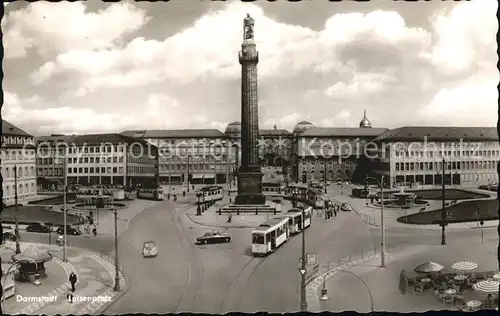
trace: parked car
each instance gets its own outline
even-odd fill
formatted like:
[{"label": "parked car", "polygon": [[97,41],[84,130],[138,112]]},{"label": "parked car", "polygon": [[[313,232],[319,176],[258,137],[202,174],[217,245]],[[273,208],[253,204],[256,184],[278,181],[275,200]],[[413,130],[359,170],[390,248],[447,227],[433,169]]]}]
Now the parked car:
[{"label": "parked car", "polygon": [[[66,234],[69,235],[81,235],[81,231],[77,228],[70,225],[67,225],[66,228]],[[59,227],[56,231],[58,234],[63,235],[64,233],[64,226],[59,226]]]},{"label": "parked car", "polygon": [[26,231],[30,232],[45,233],[50,232],[52,231],[51,227],[38,222],[34,222],[34,223],[29,224],[26,229]]},{"label": "parked car", "polygon": [[204,234],[197,238],[196,239],[196,240],[198,244],[219,243],[227,243],[231,242],[231,237],[229,234],[220,232],[218,231],[212,231]]},{"label": "parked car", "polygon": [[144,241],[142,253],[144,258],[151,257],[156,257],[158,252],[156,243],[153,241],[146,241],[145,243]]},{"label": "parked car", "polygon": [[351,205],[347,204],[348,203],[343,203],[341,206],[341,210],[344,211],[352,211],[352,209]]}]

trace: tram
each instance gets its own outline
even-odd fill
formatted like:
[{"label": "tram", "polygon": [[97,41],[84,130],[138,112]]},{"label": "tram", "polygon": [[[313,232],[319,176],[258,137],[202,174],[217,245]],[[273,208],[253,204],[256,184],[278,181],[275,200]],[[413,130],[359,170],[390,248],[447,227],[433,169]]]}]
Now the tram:
[{"label": "tram", "polygon": [[208,186],[200,189],[198,192],[201,193],[204,198],[204,201],[218,201],[223,199],[223,187],[221,186]]},{"label": "tram", "polygon": [[307,205],[311,206],[315,209],[323,209],[324,207],[324,202],[325,200],[323,191],[315,189],[309,189],[307,192],[307,202],[306,200]]},{"label": "tram", "polygon": [[119,185],[93,185],[91,186],[79,186],[76,190],[76,194],[79,199],[91,197],[104,196],[108,196],[113,197],[114,200],[123,200],[125,196],[125,192],[123,186]]},{"label": "tram", "polygon": [[289,210],[284,215],[289,218],[289,230],[291,235],[294,235],[300,232],[304,229],[310,227],[311,223],[312,207],[311,206],[304,208],[304,210],[297,208],[293,208]]},{"label": "tram", "polygon": [[137,191],[137,198],[140,199],[159,200],[164,200],[164,197],[162,188],[158,187],[156,188],[138,188]]},{"label": "tram", "polygon": [[262,256],[267,255],[273,252],[280,246],[288,240],[289,236],[289,217],[283,216],[285,217],[276,217],[269,220],[265,222],[258,227],[252,231],[252,252],[254,256]]}]

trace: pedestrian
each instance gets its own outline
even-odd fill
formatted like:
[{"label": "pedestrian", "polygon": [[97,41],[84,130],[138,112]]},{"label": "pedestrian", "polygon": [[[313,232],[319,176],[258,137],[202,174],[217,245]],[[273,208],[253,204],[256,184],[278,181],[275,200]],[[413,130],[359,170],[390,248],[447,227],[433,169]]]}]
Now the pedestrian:
[{"label": "pedestrian", "polygon": [[77,277],[75,273],[73,272],[72,271],[69,277],[69,281],[71,285],[71,290],[73,294],[75,291],[75,286],[78,280],[77,281]]},{"label": "pedestrian", "polygon": [[97,237],[97,230],[95,225],[94,224],[92,231],[92,232],[95,238],[96,235]]}]

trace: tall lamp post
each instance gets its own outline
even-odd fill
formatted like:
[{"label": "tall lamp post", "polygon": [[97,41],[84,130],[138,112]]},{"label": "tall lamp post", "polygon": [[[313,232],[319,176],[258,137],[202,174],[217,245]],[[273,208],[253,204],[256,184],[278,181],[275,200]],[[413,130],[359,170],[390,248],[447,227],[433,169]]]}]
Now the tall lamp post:
[{"label": "tall lamp post", "polygon": [[303,313],[307,311],[306,290],[306,274],[305,276],[306,268],[306,263],[305,242],[305,210],[303,207],[302,212],[302,251],[301,270],[302,268],[301,277],[301,292],[300,309]]},{"label": "tall lamp post", "polygon": [[297,198],[298,190],[297,188],[293,188],[292,195],[292,206],[293,208],[297,208]]},{"label": "tall lamp post", "polygon": [[15,189],[14,187],[15,194],[14,192],[15,198],[15,207],[14,211],[15,215],[15,230],[16,248],[15,253],[17,254],[21,253],[20,244],[19,226],[17,214],[18,212],[18,196],[17,175],[17,165],[14,165],[14,183]]},{"label": "tall lamp post", "polygon": [[201,216],[202,215],[201,212],[200,203],[201,193],[197,192],[196,194],[197,200],[197,207],[196,214],[197,216]]},{"label": "tall lamp post", "polygon": [[442,222],[441,225],[442,229],[441,240],[441,245],[446,245],[445,226],[446,228],[445,220],[446,222],[445,209],[445,176],[446,162],[444,158],[442,160],[442,207],[441,218]]},{"label": "tall lamp post", "polygon": [[381,194],[381,208],[380,206],[381,214],[381,267],[385,267],[385,235],[384,214],[384,190],[383,186],[384,182],[384,175],[382,175],[381,180],[381,181],[375,178],[366,176],[365,179],[365,185],[368,181],[369,180],[373,180],[379,185]]},{"label": "tall lamp post", "polygon": [[118,235],[117,222],[118,218],[117,213],[117,209],[114,209],[114,219],[115,239],[115,280],[114,291],[116,292],[120,291],[119,274],[119,265],[118,246]]},{"label": "tall lamp post", "polygon": [[[371,311],[374,311],[374,302],[372,293],[368,285],[367,284],[360,276],[353,272],[348,270],[339,270],[335,273],[346,273],[351,275],[357,278],[364,286],[366,288],[370,298],[370,303]],[[326,279],[327,275],[326,273],[323,279],[323,284],[322,295],[320,299],[321,301],[325,301],[329,299],[327,295],[326,283]]]},{"label": "tall lamp post", "polygon": [[68,189],[67,176],[67,154],[66,154],[63,159],[63,170],[64,178],[63,199],[63,220],[64,224],[63,233],[64,234],[63,239],[63,262],[67,262],[67,204],[67,193]]}]

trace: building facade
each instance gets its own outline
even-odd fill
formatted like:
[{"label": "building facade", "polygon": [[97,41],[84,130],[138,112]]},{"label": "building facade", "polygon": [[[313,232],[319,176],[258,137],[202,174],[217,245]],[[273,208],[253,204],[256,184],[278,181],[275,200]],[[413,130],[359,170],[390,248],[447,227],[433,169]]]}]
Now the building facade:
[{"label": "building facade", "polygon": [[34,137],[26,132],[8,122],[3,119],[2,132],[1,157],[2,164],[1,169],[3,180],[2,188],[3,190],[3,201],[7,206],[15,204],[16,184],[17,182],[17,190],[18,204],[25,204],[37,195],[35,159],[35,152]]},{"label": "building facade", "polygon": [[36,166],[37,170],[37,185],[39,191],[62,191],[64,184],[64,161],[63,159],[67,145],[75,138],[75,135],[70,135],[52,134],[54,135],[37,137],[35,139],[37,150]]},{"label": "building facade", "polygon": [[194,129],[190,130],[158,130],[126,131],[121,134],[143,140],[159,148],[158,166],[160,183],[184,183],[187,181],[192,184],[197,184],[201,183],[210,184],[225,183],[234,168],[234,158],[230,156],[228,148],[229,144],[226,135],[218,130],[214,129]]},{"label": "building facade", "polygon": [[405,183],[409,185],[441,185],[444,178],[445,185],[451,185],[476,187],[480,185],[498,183],[497,164],[500,157],[500,147],[496,128],[456,127],[401,127],[384,133],[376,138],[377,150],[373,160],[373,176],[380,178],[384,174],[386,185],[394,186],[399,183]]},{"label": "building facade", "polygon": [[366,112],[358,127],[352,128],[343,128],[315,127],[312,123],[305,121],[300,122],[294,127],[292,150],[293,179],[298,182],[307,183],[311,181],[327,181],[350,180],[358,182],[362,182],[366,174],[370,172],[371,164],[365,151],[366,145],[388,129],[382,128],[372,128],[371,124],[367,117]]},{"label": "building facade", "polygon": [[118,134],[90,134],[69,136],[61,135],[54,135],[37,138],[37,158],[38,186],[44,189],[55,190],[60,189],[64,184],[65,170],[67,178],[68,185],[78,184],[83,185],[112,185],[135,186],[139,184],[144,185],[156,185],[157,169],[157,148],[144,141]]}]

